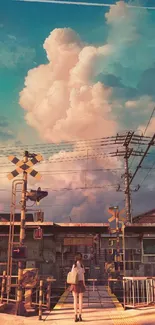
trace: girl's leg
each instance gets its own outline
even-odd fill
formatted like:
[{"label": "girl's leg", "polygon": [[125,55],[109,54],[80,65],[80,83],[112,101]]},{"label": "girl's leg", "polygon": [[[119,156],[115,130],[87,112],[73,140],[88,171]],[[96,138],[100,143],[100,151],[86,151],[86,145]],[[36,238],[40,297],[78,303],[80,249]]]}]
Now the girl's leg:
[{"label": "girl's leg", "polygon": [[74,312],[76,316],[77,314],[77,292],[76,294],[73,290],[72,295],[73,293],[74,303]]},{"label": "girl's leg", "polygon": [[79,314],[82,315],[83,301],[83,293],[79,293]]}]

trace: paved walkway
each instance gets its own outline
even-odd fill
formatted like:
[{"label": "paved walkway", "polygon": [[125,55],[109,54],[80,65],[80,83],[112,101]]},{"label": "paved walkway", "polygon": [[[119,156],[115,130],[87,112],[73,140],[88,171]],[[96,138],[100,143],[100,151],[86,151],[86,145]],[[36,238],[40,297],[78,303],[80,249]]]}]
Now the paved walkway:
[{"label": "paved walkway", "polygon": [[[155,308],[150,308],[138,310],[130,310],[124,311],[123,307],[118,301],[116,297],[105,287],[101,286],[96,286],[94,291],[92,286],[87,286],[87,289],[84,295],[83,312],[83,319],[85,323],[89,323],[92,325],[141,325],[155,325]],[[65,292],[58,303],[55,307],[53,311],[44,318],[44,322],[50,323],[54,325],[69,325],[74,323],[73,302],[73,298],[71,293]]]},{"label": "paved walkway", "polygon": [[[122,307],[119,303],[115,296],[110,293],[106,287],[100,286],[95,287],[94,292],[92,286],[87,286],[87,289],[84,295],[83,323],[87,323],[91,325],[151,325],[155,325],[155,308],[145,308],[137,310],[128,310],[124,311]],[[44,325],[67,325],[74,324],[73,299],[72,294],[66,291],[61,297],[58,303],[52,311],[47,313],[43,315],[43,320],[39,321],[37,317],[26,318],[4,314],[0,314],[0,324],[5,325],[25,325],[39,325],[43,323],[47,323]]]}]

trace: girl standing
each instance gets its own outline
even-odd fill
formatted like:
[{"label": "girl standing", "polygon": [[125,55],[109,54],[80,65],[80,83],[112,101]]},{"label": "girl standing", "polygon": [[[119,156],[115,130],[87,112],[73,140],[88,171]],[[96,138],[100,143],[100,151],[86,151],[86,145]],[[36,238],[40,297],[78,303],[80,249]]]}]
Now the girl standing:
[{"label": "girl standing", "polygon": [[[72,267],[72,271],[75,267],[77,269],[78,277],[78,283],[76,284],[72,284],[70,288],[70,292],[71,290],[73,295],[74,301],[74,308],[75,318],[75,322],[82,321],[82,317],[83,299],[83,293],[84,293],[86,289],[84,273],[85,273],[84,266],[82,262],[82,255],[81,253],[77,253],[77,254],[75,257],[75,262]],[[77,315],[78,311],[78,294],[79,296],[79,319]]]}]

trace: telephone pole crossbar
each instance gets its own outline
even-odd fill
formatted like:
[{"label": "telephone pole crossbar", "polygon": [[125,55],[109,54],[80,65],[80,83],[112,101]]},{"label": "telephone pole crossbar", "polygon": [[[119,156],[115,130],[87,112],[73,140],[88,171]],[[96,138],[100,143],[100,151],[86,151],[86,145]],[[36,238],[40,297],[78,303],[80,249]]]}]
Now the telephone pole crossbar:
[{"label": "telephone pole crossbar", "polygon": [[136,169],[129,182],[129,186],[131,184],[138,171],[141,167],[142,163],[144,159],[148,153],[149,150],[151,146],[155,145],[155,133],[152,138],[148,144],[148,145],[144,153],[143,154],[141,159],[137,167],[136,168]]}]

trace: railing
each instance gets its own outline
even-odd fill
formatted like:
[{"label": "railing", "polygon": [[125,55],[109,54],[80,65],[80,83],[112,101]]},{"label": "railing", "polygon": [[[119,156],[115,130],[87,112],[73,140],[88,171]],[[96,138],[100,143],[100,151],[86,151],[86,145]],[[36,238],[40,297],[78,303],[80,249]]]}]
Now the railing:
[{"label": "railing", "polygon": [[[94,277],[86,279],[86,284],[91,284],[93,287],[93,291],[97,289],[98,285],[107,285],[111,290],[117,297],[124,307],[124,309],[129,308],[133,308],[144,307],[155,304],[155,278],[151,277],[126,277],[113,279],[109,277],[108,282],[102,281],[97,278]],[[42,318],[42,314],[45,310],[49,310],[54,307],[61,295],[67,286],[64,282],[64,286],[61,288],[59,283],[59,294],[54,293],[53,289],[58,289],[58,287],[53,287],[52,283],[56,279],[50,279],[46,278],[40,278],[35,288],[28,288],[23,287],[23,294],[25,290],[25,305],[29,305],[28,307],[36,308],[40,321]],[[1,283],[1,293],[0,297],[1,303],[8,303],[6,295],[7,289],[6,282],[6,273],[4,270],[3,274]],[[11,287],[14,292],[14,299],[9,298],[9,302],[13,302],[16,303],[16,294],[17,284],[12,284]],[[50,302],[53,298],[56,300],[54,304]]]},{"label": "railing", "polygon": [[[34,288],[30,287],[26,287],[22,286],[23,296],[23,300],[25,304],[26,311],[29,312],[29,310],[33,308],[37,313],[38,311],[39,321],[40,319],[41,321],[42,317],[43,310],[50,310],[52,306],[53,307],[60,297],[63,291],[64,291],[64,287],[60,289],[60,294],[54,295],[52,291],[56,288],[58,290],[59,288],[55,287],[55,288],[52,288],[52,282],[53,284],[56,280],[57,279],[50,278],[46,277],[48,278],[43,278],[39,280]],[[11,284],[10,285],[10,294],[12,289],[14,293],[12,297],[7,297],[7,280],[6,271],[3,271],[3,276],[0,276],[1,280],[0,291],[0,300],[1,304],[13,303],[16,304],[17,300],[17,290],[18,286],[17,281],[15,281],[17,283]],[[16,280],[17,280],[17,276],[12,276]]]},{"label": "railing", "polygon": [[151,277],[124,277],[123,280],[123,289],[124,305],[124,309],[129,308],[133,308],[144,307],[155,304],[155,278]]}]

